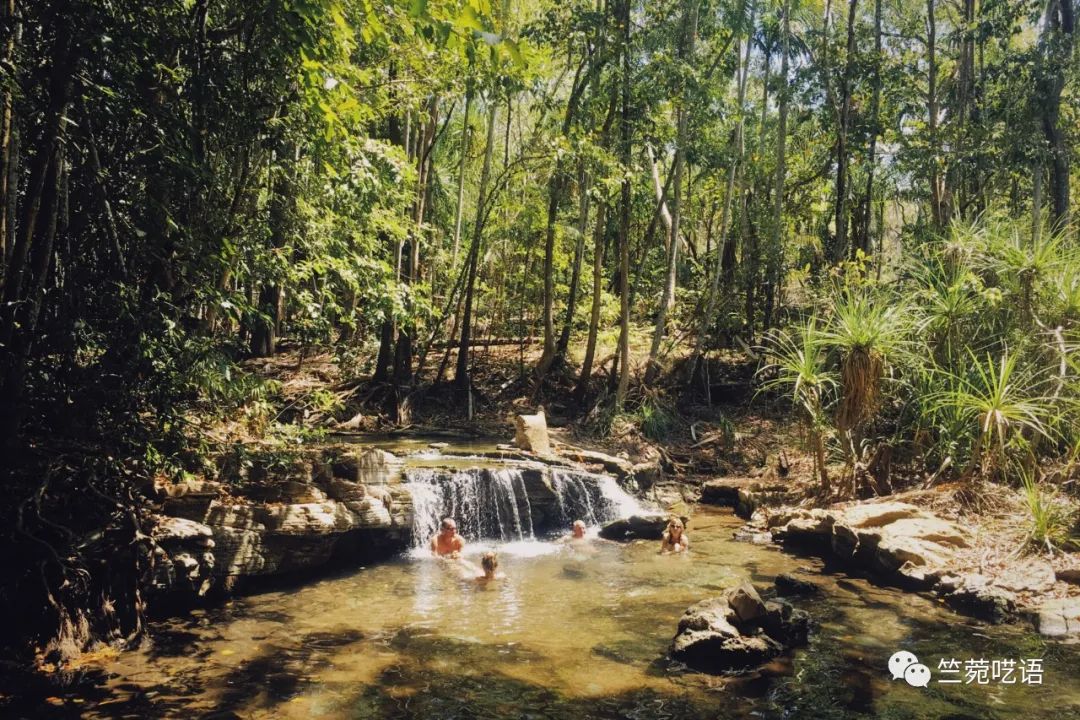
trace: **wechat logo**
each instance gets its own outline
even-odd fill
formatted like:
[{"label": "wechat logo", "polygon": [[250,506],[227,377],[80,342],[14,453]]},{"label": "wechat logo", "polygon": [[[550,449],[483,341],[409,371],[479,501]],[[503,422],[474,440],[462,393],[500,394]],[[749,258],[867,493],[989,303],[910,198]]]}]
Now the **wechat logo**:
[{"label": "wechat logo", "polygon": [[888,666],[894,680],[903,679],[910,685],[914,687],[925,687],[930,683],[931,672],[928,666],[921,664],[913,653],[906,651],[898,651],[891,656],[888,662]]}]

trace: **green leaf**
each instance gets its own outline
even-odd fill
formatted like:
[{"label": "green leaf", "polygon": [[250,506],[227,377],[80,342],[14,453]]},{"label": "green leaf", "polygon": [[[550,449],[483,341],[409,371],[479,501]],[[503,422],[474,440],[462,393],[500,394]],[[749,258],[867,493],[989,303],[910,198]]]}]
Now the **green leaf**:
[{"label": "green leaf", "polygon": [[469,29],[480,32],[484,32],[484,27],[476,11],[471,6],[466,5],[454,23],[464,29]]}]

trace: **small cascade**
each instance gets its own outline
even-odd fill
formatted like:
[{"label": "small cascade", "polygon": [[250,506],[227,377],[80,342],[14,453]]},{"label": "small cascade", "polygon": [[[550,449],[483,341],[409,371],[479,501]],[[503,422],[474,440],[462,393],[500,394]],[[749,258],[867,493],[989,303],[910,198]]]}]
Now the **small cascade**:
[{"label": "small cascade", "polygon": [[566,532],[574,520],[581,520],[593,526],[641,512],[640,506],[612,477],[565,469],[545,468],[529,465],[455,469],[431,467],[406,467],[404,479],[412,497],[413,513],[412,527],[414,548],[422,548],[437,533],[443,518],[452,517],[457,521],[459,533],[468,541],[484,539],[506,543],[534,540],[537,533]]},{"label": "small cascade", "polygon": [[565,527],[576,520],[581,520],[588,525],[595,525],[642,512],[640,506],[636,500],[618,485],[617,481],[610,476],[552,469],[552,487],[556,494],[561,523]]},{"label": "small cascade", "polygon": [[485,538],[506,541],[522,540],[534,537],[532,512],[522,470],[516,468],[447,470],[434,468],[413,468],[406,471],[407,486],[413,496],[413,528],[414,546],[422,546],[437,532],[443,517],[456,518],[460,534],[471,539]]}]

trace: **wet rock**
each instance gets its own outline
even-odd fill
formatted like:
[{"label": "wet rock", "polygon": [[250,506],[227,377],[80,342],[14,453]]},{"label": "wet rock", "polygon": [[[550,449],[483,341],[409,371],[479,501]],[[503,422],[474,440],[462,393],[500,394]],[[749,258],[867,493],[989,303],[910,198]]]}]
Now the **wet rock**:
[{"label": "wet rock", "polygon": [[630,469],[629,477],[633,479],[641,488],[648,488],[659,482],[663,477],[663,469],[658,459],[633,464]]},{"label": "wet rock", "polygon": [[774,527],[772,532],[774,539],[787,542],[828,541],[836,518],[828,512],[818,509],[798,510],[786,518],[786,522],[778,527]]},{"label": "wet rock", "polygon": [[986,577],[978,574],[972,574],[963,577],[959,588],[945,596],[946,603],[955,609],[994,624],[998,624],[1008,621],[1016,609],[1015,597],[1013,593],[1003,588],[992,585]]},{"label": "wet rock", "polygon": [[562,454],[569,459],[590,465],[601,465],[606,472],[610,473],[620,480],[624,479],[631,475],[634,464],[626,458],[614,456],[601,452],[570,447],[563,449]]},{"label": "wet rock", "polygon": [[739,622],[749,623],[758,619],[765,615],[766,611],[764,603],[755,588],[749,584],[743,584],[728,593],[727,601]]},{"label": "wet rock", "polygon": [[733,537],[736,541],[750,543],[756,545],[770,545],[773,541],[772,535],[768,532],[761,531],[750,528],[742,528],[734,532]]},{"label": "wet rock", "polygon": [[661,539],[668,521],[668,516],[664,514],[639,514],[610,522],[601,527],[599,534],[601,538],[620,541],[626,541],[638,539],[655,540]]},{"label": "wet rock", "polygon": [[1080,639],[1080,598],[1072,597],[1070,598],[1052,599],[1045,602],[1039,610],[1036,619],[1036,626],[1041,635],[1058,639],[1075,638]]},{"label": "wet rock", "polygon": [[535,415],[516,415],[515,420],[515,433],[514,444],[519,448],[543,456],[551,455],[551,448],[544,411],[540,409]]},{"label": "wet rock", "polygon": [[764,664],[788,648],[805,643],[809,626],[808,616],[782,601],[763,602],[755,589],[750,584],[743,584],[720,597],[704,600],[688,608],[680,620],[671,648],[672,657],[697,670],[715,673],[746,669]]},{"label": "wet rock", "polygon": [[776,577],[774,583],[778,594],[782,596],[802,596],[815,595],[820,593],[820,587],[816,584],[812,582],[784,572]]},{"label": "wet rock", "polygon": [[810,622],[809,615],[804,611],[796,609],[788,601],[781,599],[774,599],[765,602],[765,614],[761,621],[761,626],[765,633],[786,648],[792,648],[805,645],[808,641]]},{"label": "wet rock", "polygon": [[729,478],[721,478],[706,481],[702,484],[700,502],[707,504],[726,506],[734,506],[737,502],[741,485],[738,480]]}]

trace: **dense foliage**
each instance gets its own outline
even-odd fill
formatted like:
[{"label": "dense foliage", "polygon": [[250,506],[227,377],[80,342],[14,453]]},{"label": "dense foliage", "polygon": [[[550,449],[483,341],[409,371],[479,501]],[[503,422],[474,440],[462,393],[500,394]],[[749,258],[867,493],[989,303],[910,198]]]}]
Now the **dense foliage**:
[{"label": "dense foliage", "polygon": [[[1016,465],[1032,479],[1046,457],[1076,461],[1080,276],[1073,205],[1080,103],[1075,0],[566,0],[387,0],[5,0],[0,7],[0,437],[17,473],[11,525],[29,560],[18,592],[60,586],[70,597],[108,596],[64,549],[95,544],[102,523],[140,541],[129,481],[183,468],[192,410],[226,414],[273,391],[242,370],[241,361],[295,347],[332,347],[346,367],[387,387],[394,420],[405,423],[416,390],[452,379],[459,392],[471,392],[471,351],[477,338],[543,342],[537,366],[520,368],[537,395],[569,378],[578,403],[621,411],[635,387],[666,382],[681,347],[691,349],[687,372],[668,385],[707,382],[707,358],[719,348],[767,344],[776,361],[764,382],[791,390],[810,427],[820,478],[833,452],[846,459],[851,480],[870,474],[883,446],[903,446],[954,475],[1002,478]],[[43,496],[99,509],[68,530],[41,515]],[[653,435],[671,423],[662,402],[639,409]]]}]

